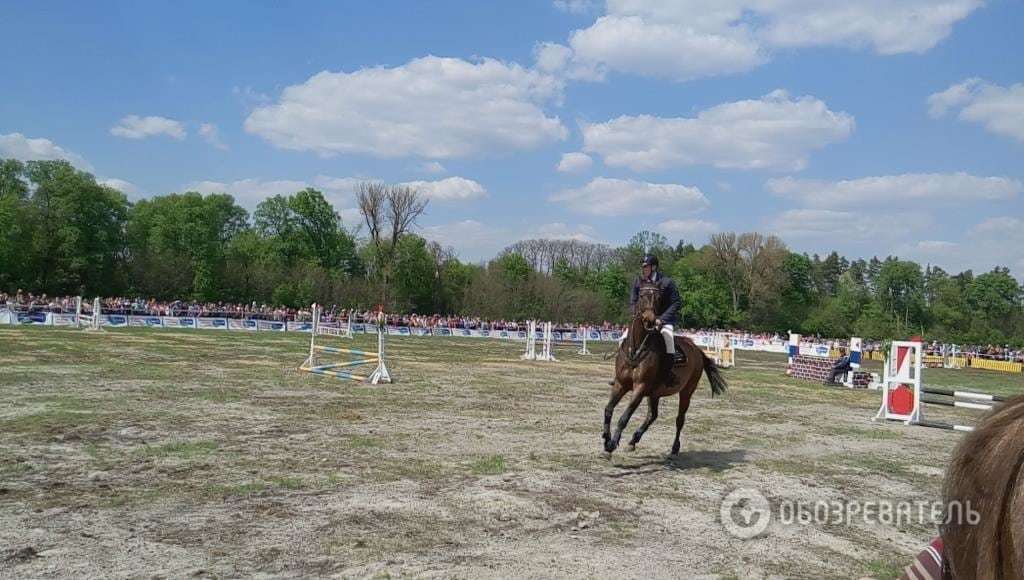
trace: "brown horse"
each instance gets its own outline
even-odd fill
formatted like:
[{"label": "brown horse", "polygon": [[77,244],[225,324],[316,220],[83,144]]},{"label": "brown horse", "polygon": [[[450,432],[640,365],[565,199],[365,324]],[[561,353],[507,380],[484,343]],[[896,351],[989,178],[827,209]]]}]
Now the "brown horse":
[{"label": "brown horse", "polygon": [[[712,389],[712,396],[723,394],[728,386],[714,361],[706,356],[703,351],[688,338],[675,336],[675,347],[686,354],[686,363],[673,368],[670,376],[663,366],[673,365],[666,351],[664,341],[656,324],[657,313],[664,311],[660,290],[653,284],[642,284],[640,290],[636,310],[626,338],[621,345],[617,355],[615,376],[609,401],[605,409],[603,437],[605,451],[611,453],[618,447],[622,433],[636,409],[646,397],[648,404],[648,413],[644,422],[634,434],[629,445],[631,452],[657,417],[660,398],[679,394],[679,409],[676,421],[676,431],[671,453],[675,455],[680,451],[680,435],[685,422],[685,416],[702,373],[706,373]],[[610,431],[611,419],[616,406],[627,393],[631,394],[627,408],[620,416],[613,435]]]}]

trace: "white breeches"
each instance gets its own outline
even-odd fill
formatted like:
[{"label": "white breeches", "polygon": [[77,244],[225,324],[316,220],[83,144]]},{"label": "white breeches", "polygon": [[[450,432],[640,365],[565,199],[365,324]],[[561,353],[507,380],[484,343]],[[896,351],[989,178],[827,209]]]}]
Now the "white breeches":
[{"label": "white breeches", "polygon": [[[660,330],[662,336],[664,340],[666,348],[666,352],[670,354],[675,354],[674,329],[673,325],[663,325]],[[628,334],[628,328],[623,333],[619,340],[619,345],[624,341]]]}]

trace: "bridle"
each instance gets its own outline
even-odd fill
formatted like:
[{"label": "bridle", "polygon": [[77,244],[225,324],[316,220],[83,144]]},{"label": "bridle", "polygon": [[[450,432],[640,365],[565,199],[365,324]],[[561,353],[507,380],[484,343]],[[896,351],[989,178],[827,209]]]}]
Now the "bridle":
[{"label": "bridle", "polygon": [[[657,327],[643,319],[646,311],[655,309],[661,294],[659,289],[655,284],[646,283],[641,285],[638,298],[636,310],[630,329],[629,340],[629,345],[625,352],[627,363],[630,368],[634,369],[642,362],[645,357],[653,352],[647,345],[649,339],[652,335],[659,334]],[[637,333],[632,332],[639,319],[644,330],[642,337],[637,345]],[[623,347],[627,347],[624,342]]]}]

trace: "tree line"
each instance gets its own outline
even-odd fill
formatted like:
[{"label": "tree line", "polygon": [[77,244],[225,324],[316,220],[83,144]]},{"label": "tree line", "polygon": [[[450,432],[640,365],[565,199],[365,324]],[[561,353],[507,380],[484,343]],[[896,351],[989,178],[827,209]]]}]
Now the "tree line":
[{"label": "tree line", "polygon": [[65,161],[21,161],[0,159],[0,290],[64,295],[141,296],[164,300],[188,299],[208,302],[261,303],[297,307],[317,302],[364,309],[380,304],[391,311],[464,315],[496,320],[537,318],[571,322],[626,322],[630,287],[645,252],[659,256],[662,270],[677,280],[683,300],[683,326],[697,328],[727,328],[883,339],[913,335],[962,343],[1024,344],[1024,290],[1005,267],[977,275],[970,271],[955,274],[894,257],[850,260],[834,251],[823,257],[792,252],[779,237],[757,233],[717,233],[703,247],[680,241],[673,245],[661,234],[642,230],[621,248],[575,240],[525,240],[514,243],[485,264],[462,263],[453,251],[414,233],[429,204],[414,188],[376,183],[361,183],[356,192],[362,223],[346,224],[319,190],[309,189],[264,199],[251,215],[226,194],[174,193],[133,202]]}]

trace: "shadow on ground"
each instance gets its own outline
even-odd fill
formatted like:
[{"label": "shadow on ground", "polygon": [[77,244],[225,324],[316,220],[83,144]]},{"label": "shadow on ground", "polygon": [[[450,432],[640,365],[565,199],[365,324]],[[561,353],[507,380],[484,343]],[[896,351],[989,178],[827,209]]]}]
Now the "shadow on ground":
[{"label": "shadow on ground", "polygon": [[746,450],[736,450],[684,452],[674,456],[670,455],[651,456],[643,461],[636,463],[613,465],[622,471],[615,473],[610,473],[609,477],[615,478],[662,471],[666,470],[677,471],[685,471],[695,469],[709,469],[716,473],[726,471],[746,462]]}]

